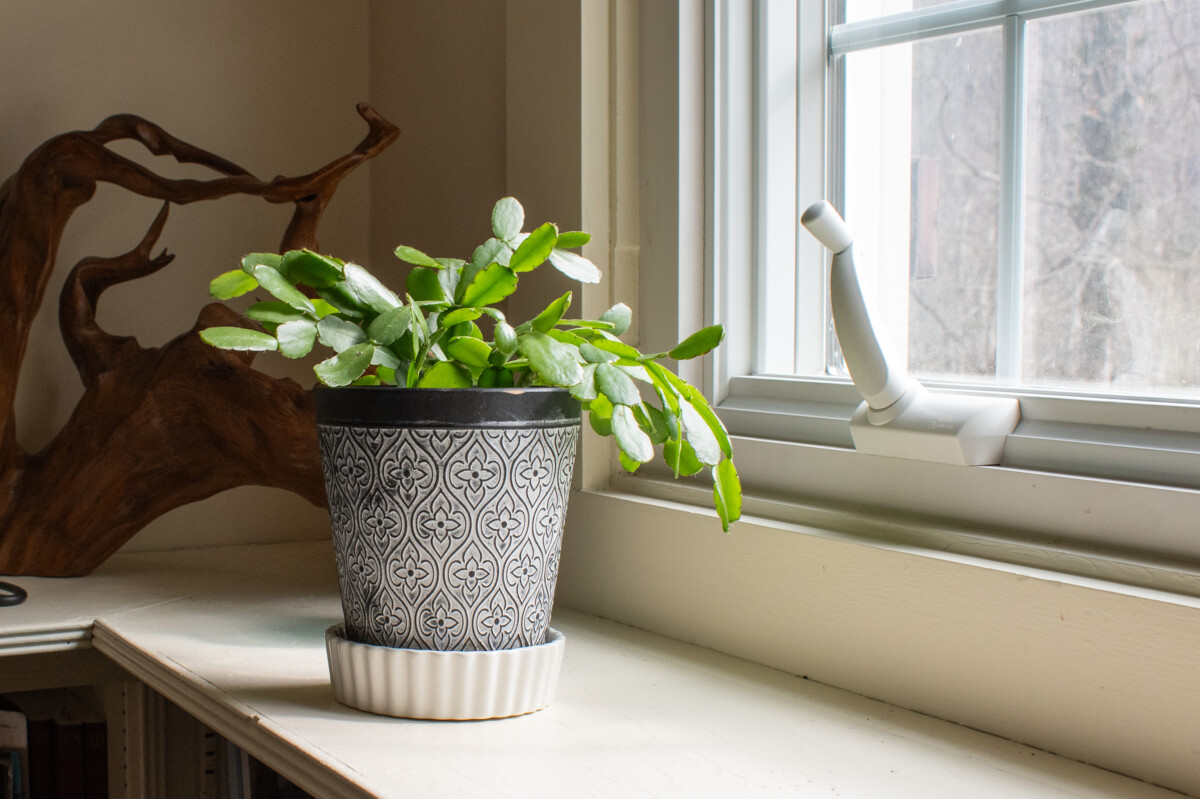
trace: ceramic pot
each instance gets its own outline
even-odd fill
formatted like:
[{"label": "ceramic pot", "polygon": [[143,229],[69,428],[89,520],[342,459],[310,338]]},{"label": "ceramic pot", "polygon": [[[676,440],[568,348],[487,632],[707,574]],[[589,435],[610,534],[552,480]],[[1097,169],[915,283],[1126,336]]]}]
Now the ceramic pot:
[{"label": "ceramic pot", "polygon": [[564,389],[414,389],[377,387],[315,388],[318,430],[348,640],[377,646],[448,651],[502,650],[544,644],[551,609],[580,421],[580,405]]}]

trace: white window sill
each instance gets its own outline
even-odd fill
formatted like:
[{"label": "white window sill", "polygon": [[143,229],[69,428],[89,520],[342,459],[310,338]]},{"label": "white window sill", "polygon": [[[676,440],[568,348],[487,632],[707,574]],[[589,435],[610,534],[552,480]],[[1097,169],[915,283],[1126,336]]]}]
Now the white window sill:
[{"label": "white window sill", "polygon": [[556,699],[545,711],[515,719],[477,723],[430,723],[382,718],[344,708],[331,697],[322,631],[340,618],[331,548],[324,542],[118,555],[90,577],[68,580],[22,579],[31,599],[0,614],[0,646],[10,641],[9,658],[91,645],[223,735],[317,796],[482,795],[786,795],[833,790],[844,796],[1050,797],[1054,796],[1167,797],[1169,791],[701,648],[565,610],[553,622],[567,637],[566,657]]}]

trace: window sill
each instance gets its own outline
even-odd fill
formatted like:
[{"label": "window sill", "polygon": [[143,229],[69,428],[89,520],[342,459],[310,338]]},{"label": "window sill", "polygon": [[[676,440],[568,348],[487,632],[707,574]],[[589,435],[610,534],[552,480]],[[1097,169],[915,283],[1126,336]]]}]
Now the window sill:
[{"label": "window sill", "polygon": [[[563,795],[693,794],[793,795],[814,789],[869,796],[1076,796],[1167,797],[1165,790],[724,655],[570,611],[556,613],[555,625],[567,634],[567,653],[556,699],[548,709],[519,719],[468,724],[435,724],[375,717],[336,704],[329,687],[322,632],[339,617],[331,550],[323,543],[118,555],[91,577],[68,580],[26,579],[30,602],[3,613],[0,640],[68,629],[93,630],[90,644],[208,725],[316,795],[485,794]],[[88,647],[87,639],[46,645]]]},{"label": "window sill", "polygon": [[[1200,615],[1197,574],[1170,566],[1094,557],[1080,550],[1069,563],[1059,551],[1046,549],[1042,566],[1002,562],[1015,552],[1024,558],[1038,549],[964,530],[938,529],[915,520],[824,509],[802,509],[803,523],[746,517],[726,536],[707,507],[621,491],[629,482],[618,478],[610,491],[585,493],[572,497],[559,595],[569,606],[747,659],[1177,789],[1200,795],[1200,720],[1190,710],[1200,705],[1200,676],[1194,666]],[[1173,591],[1143,587],[1151,583],[1172,585]]]}]

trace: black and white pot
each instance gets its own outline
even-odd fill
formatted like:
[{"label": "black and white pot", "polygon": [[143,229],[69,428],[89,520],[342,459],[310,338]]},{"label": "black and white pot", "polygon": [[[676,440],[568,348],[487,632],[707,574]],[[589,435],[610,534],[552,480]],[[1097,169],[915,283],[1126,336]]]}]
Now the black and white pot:
[{"label": "black and white pot", "polygon": [[437,651],[496,651],[543,645],[546,639],[580,422],[580,405],[562,388],[489,389],[317,388],[315,392],[320,446],[334,540],[347,640],[375,646]]}]

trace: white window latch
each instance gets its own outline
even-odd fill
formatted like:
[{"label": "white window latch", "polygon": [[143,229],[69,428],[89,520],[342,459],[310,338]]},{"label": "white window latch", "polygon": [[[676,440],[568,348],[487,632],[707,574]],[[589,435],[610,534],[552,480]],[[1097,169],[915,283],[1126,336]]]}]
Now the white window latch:
[{"label": "white window latch", "polygon": [[853,256],[853,236],[841,216],[827,201],[817,201],[805,211],[800,222],[831,252],[830,295],[835,328],[851,379],[864,399],[849,421],[856,450],[871,454],[964,465],[984,465],[1000,463],[1007,436],[1014,431],[1020,417],[1019,402],[1014,398],[993,398],[965,395],[932,393],[907,373],[893,353],[884,332],[873,325],[871,312],[862,293]]}]

